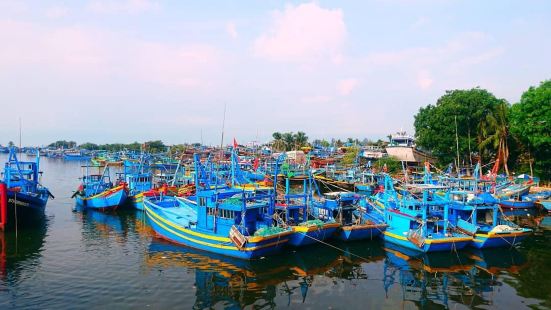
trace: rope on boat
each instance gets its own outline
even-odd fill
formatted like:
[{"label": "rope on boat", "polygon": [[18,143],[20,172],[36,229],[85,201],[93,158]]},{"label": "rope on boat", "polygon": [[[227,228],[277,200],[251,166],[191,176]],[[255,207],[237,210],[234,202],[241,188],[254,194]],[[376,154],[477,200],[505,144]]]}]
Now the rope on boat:
[{"label": "rope on boat", "polygon": [[349,190],[327,182],[324,182],[324,181],[320,179],[316,179],[316,181],[318,181],[324,185],[328,188],[331,188],[328,186],[331,186],[341,190],[345,192],[353,192]]},{"label": "rope on boat", "polygon": [[355,254],[351,252],[338,247],[324,241],[308,235],[306,233],[300,232],[302,234],[307,237],[312,239],[320,243],[335,249],[344,252],[342,253],[347,253],[351,255],[359,258],[365,261],[368,261],[368,259],[359,255]]}]

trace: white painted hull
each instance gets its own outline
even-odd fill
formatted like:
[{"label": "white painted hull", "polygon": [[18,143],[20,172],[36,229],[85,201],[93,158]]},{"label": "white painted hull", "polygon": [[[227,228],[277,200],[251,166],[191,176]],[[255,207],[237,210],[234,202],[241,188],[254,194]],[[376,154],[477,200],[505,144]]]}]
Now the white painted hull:
[{"label": "white painted hull", "polygon": [[423,152],[418,150],[413,147],[399,146],[392,146],[385,149],[388,155],[396,158],[401,161],[422,163],[428,161],[431,163],[437,162],[435,158]]}]

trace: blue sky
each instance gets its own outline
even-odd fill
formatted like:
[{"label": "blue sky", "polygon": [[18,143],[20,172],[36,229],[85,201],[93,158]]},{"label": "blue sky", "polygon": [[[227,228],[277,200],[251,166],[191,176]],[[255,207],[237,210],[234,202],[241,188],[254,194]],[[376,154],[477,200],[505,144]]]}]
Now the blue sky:
[{"label": "blue sky", "polygon": [[227,108],[225,132],[227,144],[234,136],[240,143],[254,140],[267,141],[274,131],[305,131],[310,138],[381,138],[401,128],[413,132],[413,116],[420,107],[435,102],[446,90],[481,86],[514,104],[526,88],[551,77],[551,1],[481,1],[423,0],[325,1],[211,1],[98,0],[84,1],[30,1],[0,0],[0,104],[4,115],[0,129],[0,144],[18,140],[18,117],[23,119],[23,144],[45,144],[59,138],[87,142],[127,142],[161,139],[167,143],[197,142],[219,144],[224,104]]}]

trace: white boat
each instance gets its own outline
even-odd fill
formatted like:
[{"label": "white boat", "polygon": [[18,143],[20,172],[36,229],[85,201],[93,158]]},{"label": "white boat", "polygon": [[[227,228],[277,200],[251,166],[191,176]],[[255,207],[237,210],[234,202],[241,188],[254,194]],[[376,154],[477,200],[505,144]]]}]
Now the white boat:
[{"label": "white boat", "polygon": [[410,163],[422,163],[427,161],[431,163],[435,163],[436,159],[428,153],[421,150],[416,147],[415,143],[415,139],[411,136],[407,135],[405,131],[401,131],[390,136],[390,143],[386,146],[386,151],[388,155],[396,158],[397,160]]}]

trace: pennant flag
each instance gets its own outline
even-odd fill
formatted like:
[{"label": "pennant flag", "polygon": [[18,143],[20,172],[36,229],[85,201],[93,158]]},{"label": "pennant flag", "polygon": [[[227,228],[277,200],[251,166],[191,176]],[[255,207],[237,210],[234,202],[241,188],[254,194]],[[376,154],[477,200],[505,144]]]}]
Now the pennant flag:
[{"label": "pennant flag", "polygon": [[259,158],[257,158],[259,157],[255,158],[253,165],[253,170],[256,171],[258,169],[259,165]]},{"label": "pennant flag", "polygon": [[238,147],[238,144],[235,138],[233,138],[233,147],[236,148]]}]

